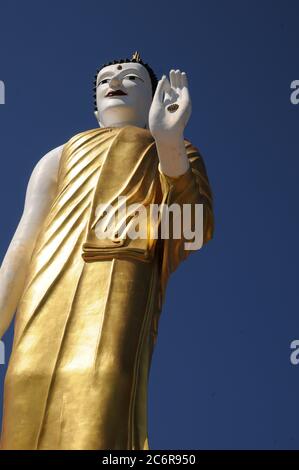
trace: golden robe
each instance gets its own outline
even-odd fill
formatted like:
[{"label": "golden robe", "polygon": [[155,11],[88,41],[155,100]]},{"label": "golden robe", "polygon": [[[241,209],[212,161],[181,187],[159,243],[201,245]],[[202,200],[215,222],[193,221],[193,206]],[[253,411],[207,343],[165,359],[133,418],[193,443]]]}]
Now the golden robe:
[{"label": "golden robe", "polygon": [[150,236],[143,240],[98,240],[95,234],[98,204],[104,202],[116,207],[117,196],[125,194],[130,202],[148,204],[154,202],[204,204],[204,243],[211,238],[213,229],[212,200],[205,168],[197,149],[185,139],[186,150],[191,166],[185,174],[177,178],[166,177],[158,169],[159,162],[155,142],[149,131],[133,126],[118,128],[99,128],[80,133],[69,140],[64,147],[60,163],[57,194],[38,236],[32,256],[25,288],[17,309],[13,347],[5,380],[1,449],[145,449],[149,449],[147,429],[147,392],[149,371],[168,277],[189,253],[183,248],[184,239],[154,240]]}]

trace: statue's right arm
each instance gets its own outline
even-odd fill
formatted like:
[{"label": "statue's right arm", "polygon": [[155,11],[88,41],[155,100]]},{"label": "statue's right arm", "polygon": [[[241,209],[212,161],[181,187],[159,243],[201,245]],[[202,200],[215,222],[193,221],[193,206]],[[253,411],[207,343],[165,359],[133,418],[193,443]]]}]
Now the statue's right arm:
[{"label": "statue's right arm", "polygon": [[23,291],[28,267],[39,231],[44,220],[48,213],[57,192],[58,175],[60,158],[62,153],[63,145],[47,153],[36,165],[31,175],[27,188],[23,213],[15,233],[12,239],[2,263],[0,270],[0,340],[8,328],[13,318]]}]

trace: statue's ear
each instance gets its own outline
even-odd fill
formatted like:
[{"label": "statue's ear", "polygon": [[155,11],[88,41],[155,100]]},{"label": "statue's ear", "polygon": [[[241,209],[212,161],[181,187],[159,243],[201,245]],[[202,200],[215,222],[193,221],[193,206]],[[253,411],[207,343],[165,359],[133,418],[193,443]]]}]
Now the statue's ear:
[{"label": "statue's ear", "polygon": [[98,123],[98,111],[96,111],[98,110],[94,111],[94,114],[97,121]]}]

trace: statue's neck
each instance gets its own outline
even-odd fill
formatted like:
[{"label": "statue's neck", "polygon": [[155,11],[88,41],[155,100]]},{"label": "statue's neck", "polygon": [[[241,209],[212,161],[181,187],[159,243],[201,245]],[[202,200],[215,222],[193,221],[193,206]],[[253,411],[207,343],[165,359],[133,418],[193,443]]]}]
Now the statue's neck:
[{"label": "statue's neck", "polygon": [[98,122],[100,128],[121,128],[129,125],[139,127],[144,129],[148,129],[147,125],[142,126],[129,122],[131,123],[126,122],[116,123],[112,125],[108,126],[106,126],[99,122],[99,124]]}]

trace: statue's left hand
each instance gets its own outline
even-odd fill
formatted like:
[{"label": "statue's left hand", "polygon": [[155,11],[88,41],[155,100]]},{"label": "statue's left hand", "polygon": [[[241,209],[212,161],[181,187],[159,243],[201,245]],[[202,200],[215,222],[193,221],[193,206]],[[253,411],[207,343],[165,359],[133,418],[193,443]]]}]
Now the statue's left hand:
[{"label": "statue's left hand", "polygon": [[[184,130],[191,114],[191,101],[189,93],[186,73],[179,70],[172,69],[169,74],[170,80],[164,75],[158,83],[151,106],[149,114],[149,129],[155,140],[166,142],[183,138]],[[170,112],[168,109],[171,104],[173,108],[179,107],[174,112]]]}]

